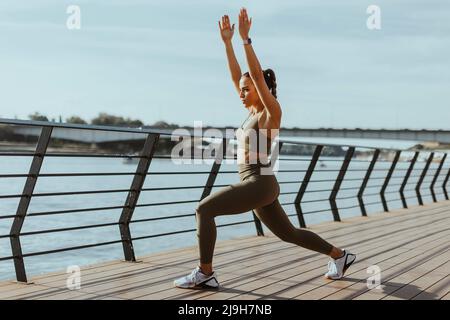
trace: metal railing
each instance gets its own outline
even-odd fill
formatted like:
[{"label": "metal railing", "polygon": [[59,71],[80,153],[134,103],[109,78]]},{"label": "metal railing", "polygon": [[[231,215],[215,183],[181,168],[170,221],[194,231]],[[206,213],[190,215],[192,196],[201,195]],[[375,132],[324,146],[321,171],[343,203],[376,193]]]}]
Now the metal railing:
[{"label": "metal railing", "polygon": [[[169,156],[155,154],[160,138],[171,135],[170,131],[52,123],[47,122],[0,119],[0,125],[9,126],[30,126],[42,128],[34,152],[9,150],[0,152],[0,157],[30,157],[32,161],[28,173],[14,174],[0,174],[0,178],[27,178],[21,194],[12,194],[0,195],[0,200],[15,198],[20,200],[15,214],[1,214],[0,219],[13,219],[9,234],[0,235],[0,238],[10,238],[12,256],[0,257],[0,261],[13,260],[17,281],[27,283],[24,258],[29,257],[115,244],[122,244],[125,261],[136,261],[133,241],[190,232],[194,232],[195,228],[143,236],[133,237],[130,228],[130,224],[154,221],[195,217],[195,212],[142,219],[132,219],[136,208],[178,204],[197,203],[209,195],[215,187],[224,187],[228,184],[215,184],[218,175],[237,174],[236,170],[220,171],[226,150],[233,136],[226,136],[222,139],[220,148],[209,171],[148,171],[153,159],[171,160]],[[411,151],[405,150],[336,144],[318,144],[303,142],[296,142],[279,139],[279,155],[283,154],[283,146],[292,145],[313,148],[311,159],[281,157],[270,161],[297,163],[308,162],[307,170],[278,170],[279,173],[304,173],[302,180],[279,181],[280,185],[299,184],[298,191],[280,192],[280,196],[295,195],[294,202],[280,203],[285,206],[293,205],[296,212],[287,216],[297,216],[300,227],[306,227],[305,215],[331,211],[334,221],[341,221],[340,211],[358,207],[362,216],[367,216],[367,206],[381,203],[385,211],[389,211],[388,203],[392,201],[401,201],[404,208],[408,207],[407,200],[414,197],[405,197],[405,191],[414,191],[419,204],[424,205],[421,191],[426,177],[433,177],[429,186],[430,194],[434,202],[438,201],[436,194],[441,193],[448,201],[447,185],[450,174],[449,168],[444,166],[447,155],[443,153],[437,168],[429,169],[436,152],[427,153],[427,159],[423,169],[415,167],[422,152],[416,151],[411,159],[401,160],[402,153]],[[144,144],[138,155],[100,153],[96,152],[48,152],[48,146],[55,128],[111,131],[125,133],[139,133],[145,135]],[[117,240],[100,242],[36,252],[23,253],[20,239],[25,236],[99,228],[107,226],[118,226],[121,238]],[[46,157],[64,157],[125,158],[140,159],[134,172],[88,172],[66,173],[41,173],[42,165]],[[122,176],[133,176],[131,184],[129,188],[38,193],[33,191],[40,177]],[[26,232],[21,231],[27,217],[62,215],[70,213],[92,212],[118,209],[122,212],[117,222]],[[98,194],[127,193],[126,201],[121,206],[106,206],[35,212],[28,212],[31,199],[39,197]],[[153,175],[208,175],[205,185],[194,185],[177,187],[145,188],[144,181]],[[184,190],[188,189],[203,189],[200,199],[166,202],[138,203],[141,192],[154,191]],[[254,223],[257,235],[264,235],[262,224],[253,212],[253,220],[216,225],[220,228],[243,224]],[[345,151],[343,159],[330,159],[322,155],[324,148],[340,148]],[[309,203],[328,203],[330,208],[320,210],[304,211],[302,205]],[[319,172],[337,172],[337,178],[312,180],[313,174]],[[317,169],[318,162],[342,162],[338,169]],[[303,200],[304,195],[329,191],[328,198],[308,200]],[[370,161],[356,158],[357,149],[369,150],[373,155]],[[338,207],[337,200],[357,199],[358,205],[346,207]],[[332,188],[308,190],[315,183],[326,183]],[[352,163],[368,163],[368,167],[363,169],[353,169],[349,168]],[[341,187],[344,181],[362,182],[358,187]],[[364,196],[380,196],[380,201],[364,203]],[[410,189],[405,189],[411,177],[417,177],[419,181]],[[356,178],[345,178],[348,172],[361,172],[363,176]],[[338,193],[345,190],[355,192],[351,196],[337,197]],[[395,153],[393,159],[379,159],[382,153]],[[376,171],[387,172],[386,176],[375,177],[371,175]],[[386,199],[386,194],[398,194],[400,199]],[[389,168],[375,168],[377,163],[390,165]],[[369,188],[379,188],[378,192],[364,193]],[[401,162],[409,164],[407,169],[397,167]],[[369,181],[380,180],[379,184],[369,186]],[[401,187],[397,190],[386,191],[388,187]],[[437,185],[439,177],[444,177],[441,185]],[[400,179],[396,184],[389,183],[396,179]],[[394,177],[394,172],[402,173]],[[191,134],[190,138],[199,137]]]}]

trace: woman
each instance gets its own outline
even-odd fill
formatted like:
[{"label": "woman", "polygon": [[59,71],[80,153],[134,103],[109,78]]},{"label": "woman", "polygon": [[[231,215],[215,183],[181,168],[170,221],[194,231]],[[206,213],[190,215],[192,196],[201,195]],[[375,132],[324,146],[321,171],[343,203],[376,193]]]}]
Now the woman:
[{"label": "woman", "polygon": [[[263,170],[270,169],[270,163],[263,163],[262,159],[267,157],[267,153],[252,150],[252,145],[260,146],[250,134],[252,130],[257,132],[257,139],[261,137],[267,140],[269,146],[280,126],[282,112],[276,97],[276,80],[274,72],[270,69],[262,70],[251,44],[249,33],[252,21],[248,19],[246,9],[241,9],[239,16],[239,32],[242,39],[249,68],[249,72],[242,74],[234,53],[231,41],[234,31],[234,23],[231,28],[229,19],[227,15],[223,16],[219,28],[225,45],[231,77],[243,103],[249,112],[249,116],[242,127],[237,130],[238,142],[238,148],[244,150],[243,156],[238,158],[240,182],[221,189],[205,198],[200,202],[196,210],[198,240],[200,255],[200,263],[190,274],[174,281],[174,285],[181,288],[217,288],[219,284],[212,266],[213,253],[216,239],[216,228],[214,218],[219,215],[237,214],[253,210],[260,220],[277,236],[282,240],[327,255],[331,257],[325,277],[331,279],[341,279],[346,270],[356,259],[355,255],[333,246],[311,231],[295,228],[290,221],[277,199],[280,189],[275,176],[272,171],[265,171],[273,174],[262,174]],[[261,131],[267,132],[262,136]]]}]

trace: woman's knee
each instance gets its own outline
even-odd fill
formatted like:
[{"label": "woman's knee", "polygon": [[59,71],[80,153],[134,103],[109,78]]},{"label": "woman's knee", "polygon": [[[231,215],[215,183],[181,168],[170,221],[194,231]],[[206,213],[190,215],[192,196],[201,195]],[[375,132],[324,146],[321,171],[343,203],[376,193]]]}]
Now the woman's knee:
[{"label": "woman's knee", "polygon": [[209,207],[207,198],[206,198],[199,202],[196,208],[196,213],[197,217],[205,218],[213,216],[211,210],[208,209],[208,206]]}]

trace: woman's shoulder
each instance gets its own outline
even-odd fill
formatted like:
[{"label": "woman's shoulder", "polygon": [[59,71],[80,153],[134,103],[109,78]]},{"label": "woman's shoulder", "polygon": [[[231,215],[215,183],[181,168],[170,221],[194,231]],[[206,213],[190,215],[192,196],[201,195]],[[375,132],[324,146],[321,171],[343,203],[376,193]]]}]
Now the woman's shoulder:
[{"label": "woman's shoulder", "polygon": [[276,118],[270,116],[266,108],[258,115],[258,126],[259,128],[270,129],[279,129],[281,125],[281,116],[280,119],[274,119]]}]

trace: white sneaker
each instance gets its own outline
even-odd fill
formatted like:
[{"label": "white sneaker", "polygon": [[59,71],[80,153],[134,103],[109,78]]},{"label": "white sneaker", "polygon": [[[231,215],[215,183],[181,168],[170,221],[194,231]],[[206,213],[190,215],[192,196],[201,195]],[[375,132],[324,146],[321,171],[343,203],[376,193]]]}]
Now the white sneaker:
[{"label": "white sneaker", "polygon": [[198,266],[188,275],[180,278],[174,281],[174,286],[181,288],[218,288],[219,284],[216,278],[216,273],[214,272],[210,275],[205,275]]},{"label": "white sneaker", "polygon": [[351,253],[344,250],[344,255],[341,257],[337,259],[331,259],[328,264],[328,271],[325,275],[325,277],[329,279],[336,280],[341,279],[344,275],[346,271],[350,266],[356,259],[356,255]]}]

